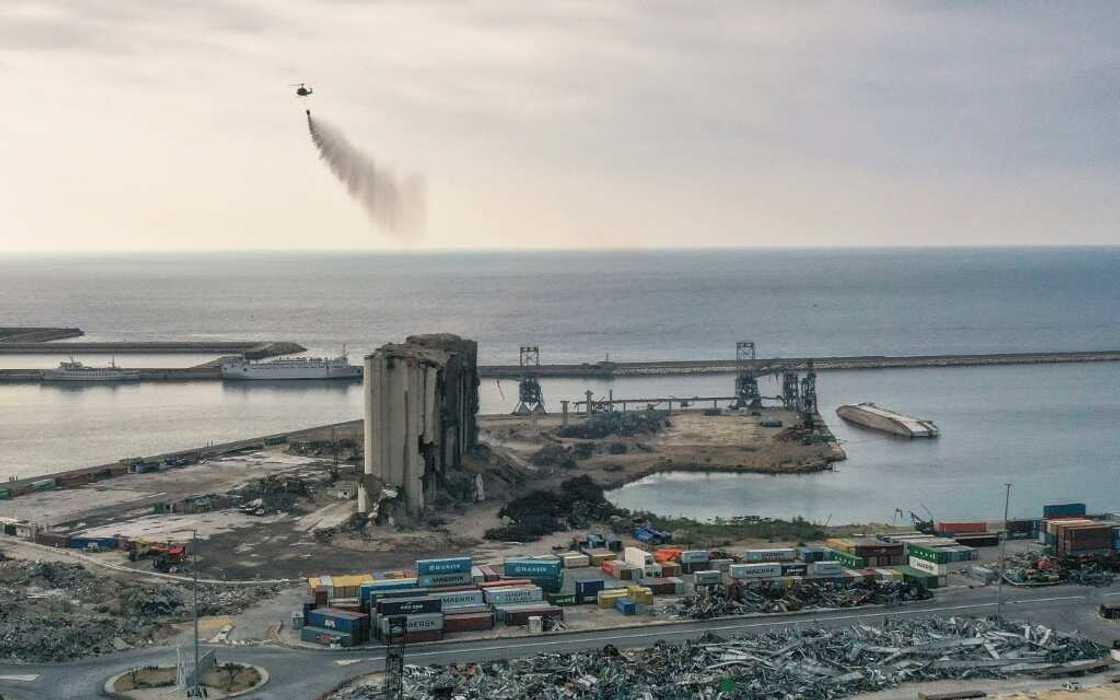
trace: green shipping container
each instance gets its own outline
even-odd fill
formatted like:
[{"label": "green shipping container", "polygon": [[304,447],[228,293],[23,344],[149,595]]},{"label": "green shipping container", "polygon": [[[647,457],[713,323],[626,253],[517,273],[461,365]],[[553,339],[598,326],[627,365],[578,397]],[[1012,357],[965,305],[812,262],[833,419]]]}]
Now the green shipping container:
[{"label": "green shipping container", "polygon": [[910,556],[937,564],[946,564],[952,561],[952,555],[949,551],[919,546],[920,545],[910,545],[908,551]]},{"label": "green shipping container", "polygon": [[927,589],[934,589],[938,587],[938,579],[935,575],[912,568],[908,566],[900,566],[896,568],[902,572],[904,582],[915,583],[922,586]]},{"label": "green shipping container", "polygon": [[9,489],[0,489],[0,500],[3,500],[11,498],[11,493]]},{"label": "green shipping container", "polygon": [[549,604],[559,607],[577,605],[578,601],[575,593],[548,593],[545,598]]},{"label": "green shipping container", "polygon": [[855,569],[862,569],[867,568],[868,564],[865,558],[857,556],[844,552],[836,550],[831,550],[833,555],[832,560],[839,562],[846,568]]}]

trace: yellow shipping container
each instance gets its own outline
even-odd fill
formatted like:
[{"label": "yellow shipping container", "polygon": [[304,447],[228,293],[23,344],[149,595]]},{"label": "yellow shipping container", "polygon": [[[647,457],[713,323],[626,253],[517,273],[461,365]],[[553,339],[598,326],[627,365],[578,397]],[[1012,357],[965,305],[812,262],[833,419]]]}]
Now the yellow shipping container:
[{"label": "yellow shipping container", "polygon": [[626,589],[611,589],[600,591],[597,596],[598,607],[602,609],[609,609],[614,607],[617,600],[628,597]]},{"label": "yellow shipping container", "polygon": [[849,553],[854,553],[855,547],[855,542],[847,538],[833,538],[826,540],[826,546],[832,549]]},{"label": "yellow shipping container", "polygon": [[641,604],[649,605],[653,604],[653,594],[650,588],[642,586],[629,586],[626,590],[627,596],[636,603]]}]

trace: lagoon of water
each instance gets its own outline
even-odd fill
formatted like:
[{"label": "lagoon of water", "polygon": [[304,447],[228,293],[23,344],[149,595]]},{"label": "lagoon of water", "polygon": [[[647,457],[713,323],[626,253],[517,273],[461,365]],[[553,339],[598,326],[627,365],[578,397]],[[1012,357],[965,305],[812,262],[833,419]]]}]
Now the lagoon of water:
[{"label": "lagoon of water", "polygon": [[[736,339],[755,339],[763,356],[1103,350],[1120,348],[1120,249],[1049,249],[1039,250],[828,251],[824,250],[390,255],[303,254],[0,257],[0,325],[79,325],[90,340],[279,339],[296,341],[319,353],[335,353],[345,344],[354,356],[416,332],[451,331],[478,339],[483,362],[516,362],[518,345],[538,344],[545,362],[705,358],[732,357]],[[1117,508],[1119,365],[1067,366],[822,373],[822,408],[850,455],[833,473],[793,477],[675,475],[655,477],[619,492],[619,502],[701,517],[752,513],[852,520],[890,520],[894,507],[918,510],[924,502],[939,518],[991,512],[1009,479],[1025,513],[1046,497],[1088,500],[1095,509]],[[244,385],[212,382],[88,387],[0,385],[0,479],[360,417],[360,387],[334,384]],[[938,421],[946,435],[934,443],[902,442],[842,425],[832,412],[836,403],[868,399]],[[614,381],[557,380],[544,383],[549,400],[581,398],[585,388],[617,396],[728,394],[730,376]],[[483,411],[507,411],[515,398],[515,382],[484,382]],[[14,358],[0,366],[52,366],[59,356]],[[144,358],[147,366],[180,364],[173,356]],[[80,358],[94,365],[108,356]]]}]

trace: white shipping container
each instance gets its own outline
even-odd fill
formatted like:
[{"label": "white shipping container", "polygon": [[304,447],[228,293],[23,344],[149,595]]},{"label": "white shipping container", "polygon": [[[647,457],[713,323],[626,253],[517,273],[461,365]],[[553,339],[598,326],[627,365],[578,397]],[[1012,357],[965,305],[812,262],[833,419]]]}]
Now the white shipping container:
[{"label": "white shipping container", "polygon": [[492,588],[484,591],[485,602],[492,605],[533,602],[543,601],[543,590],[537,586],[523,586],[509,588]]},{"label": "white shipping container", "polygon": [[750,564],[734,564],[729,567],[730,576],[737,579],[746,578],[768,578],[781,577],[782,573],[781,564],[777,563],[752,563]]},{"label": "white shipping container", "polygon": [[[419,632],[438,631],[443,629],[444,623],[444,618],[443,613],[422,613],[408,615],[405,622],[406,632]],[[382,635],[388,634],[389,620],[387,616],[382,616],[380,620],[380,628]]]},{"label": "white shipping container", "polygon": [[909,559],[909,566],[914,569],[940,577],[946,576],[948,571],[948,566],[944,564],[937,564],[926,560],[911,556]]},{"label": "white shipping container", "polygon": [[731,559],[714,559],[709,562],[711,568],[726,573],[729,571],[729,567],[735,562]]},{"label": "white shipping container", "polygon": [[796,560],[796,550],[792,548],[771,548],[769,549],[761,549],[747,550],[744,554],[744,558],[750,562],[773,562],[792,561]]},{"label": "white shipping container", "polygon": [[632,567],[640,568],[644,570],[648,567],[652,567],[655,562],[652,554],[638,547],[626,547],[624,551],[624,561]]},{"label": "white shipping container", "polygon": [[834,576],[842,573],[843,568],[839,561],[820,561],[818,562],[812,562],[808,564],[807,571],[808,575],[813,576]]},{"label": "white shipping container", "polygon": [[695,584],[700,585],[716,584],[721,582],[722,578],[721,572],[709,570],[710,571],[699,571],[694,574],[694,580]]},{"label": "white shipping container", "polygon": [[451,609],[484,605],[485,601],[482,590],[470,590],[466,591],[431,592],[428,596],[442,600],[441,610],[447,611]]},{"label": "white shipping container", "polygon": [[710,559],[710,553],[706,550],[686,550],[681,552],[680,558],[679,560],[681,564],[692,564],[708,562]]},{"label": "white shipping container", "polygon": [[584,554],[572,553],[561,555],[561,558],[565,568],[578,568],[590,566],[590,557]]}]

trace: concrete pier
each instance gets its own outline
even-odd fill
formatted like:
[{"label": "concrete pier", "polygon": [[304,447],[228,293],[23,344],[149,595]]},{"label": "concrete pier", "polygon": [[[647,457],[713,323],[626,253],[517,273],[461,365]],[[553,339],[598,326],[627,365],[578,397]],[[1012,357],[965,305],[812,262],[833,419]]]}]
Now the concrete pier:
[{"label": "concrete pier", "polygon": [[244,354],[253,359],[303,352],[306,348],[295,343],[284,341],[214,341],[194,342],[190,341],[118,342],[28,342],[6,341],[0,343],[0,354],[167,354],[180,353],[203,354]]}]

